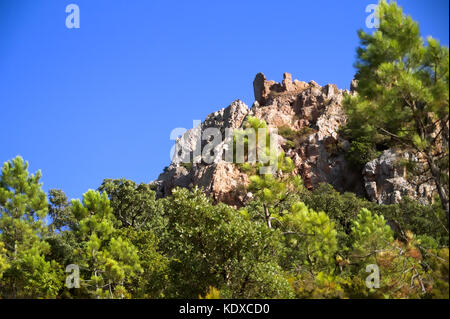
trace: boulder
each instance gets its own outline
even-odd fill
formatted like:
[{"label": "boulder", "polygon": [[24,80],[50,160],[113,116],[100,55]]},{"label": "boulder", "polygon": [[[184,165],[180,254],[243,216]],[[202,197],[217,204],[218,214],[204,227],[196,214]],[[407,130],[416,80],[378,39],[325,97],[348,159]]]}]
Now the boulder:
[{"label": "boulder", "polygon": [[418,176],[412,180],[408,180],[405,167],[400,164],[402,159],[409,160],[412,155],[403,150],[387,149],[379,157],[367,163],[363,170],[363,179],[366,192],[369,199],[380,204],[394,204],[399,202],[406,196],[413,198],[424,204],[432,203],[435,188],[431,183],[421,183]]}]

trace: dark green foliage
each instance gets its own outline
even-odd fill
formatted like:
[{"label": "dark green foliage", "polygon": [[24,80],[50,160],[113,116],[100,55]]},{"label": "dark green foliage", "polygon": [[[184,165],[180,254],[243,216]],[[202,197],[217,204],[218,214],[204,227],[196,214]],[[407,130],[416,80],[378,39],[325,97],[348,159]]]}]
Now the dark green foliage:
[{"label": "dark green foliage", "polygon": [[372,204],[372,210],[384,215],[393,224],[398,236],[404,239],[407,231],[410,231],[417,235],[425,235],[433,238],[440,244],[438,245],[448,246],[449,238],[449,234],[446,225],[446,218],[439,201],[436,202],[432,205],[423,205],[406,197],[398,204],[392,205],[378,205]]},{"label": "dark green foliage", "polygon": [[378,157],[382,153],[377,150],[376,145],[366,137],[361,137],[352,141],[351,140],[351,145],[349,150],[345,154],[347,160],[357,168],[362,169],[366,163]]},{"label": "dark green foliage", "polygon": [[210,286],[217,287],[225,297],[240,298],[263,298],[269,296],[276,298],[290,297],[291,292],[287,281],[282,275],[282,271],[277,262],[281,250],[280,233],[271,231],[264,224],[251,222],[234,209],[222,204],[213,206],[211,200],[204,195],[198,189],[191,192],[185,189],[176,189],[171,197],[163,200],[168,220],[167,237],[163,238],[162,248],[171,259],[170,266],[172,287],[167,296],[195,298],[206,293]]},{"label": "dark green foliage", "polygon": [[358,82],[355,95],[348,95],[344,103],[348,118],[346,132],[356,140],[363,138],[364,145],[355,144],[353,157],[357,160],[363,159],[360,155],[371,155],[370,143],[377,144],[382,140],[388,144],[413,153],[420,162],[420,173],[416,171],[418,175],[430,177],[437,189],[442,207],[449,223],[449,190],[448,183],[449,167],[448,162],[449,150],[448,146],[449,134],[449,47],[441,46],[438,40],[429,37],[425,40],[421,38],[418,24],[410,16],[404,15],[402,9],[395,3],[388,4],[383,0],[378,4],[379,28],[372,35],[359,30],[360,46],[357,51],[357,61],[355,65],[357,72],[356,78]]},{"label": "dark green foliage", "polygon": [[50,204],[49,205],[49,214],[52,220],[50,227],[52,229],[60,230],[65,227],[72,227],[76,221],[75,217],[73,215],[71,207],[67,197],[62,190],[50,189],[48,195]]},{"label": "dark green foliage", "polygon": [[159,229],[163,227],[163,221],[161,218],[161,204],[156,201],[156,193],[152,190],[150,185],[142,183],[138,184],[132,181],[123,179],[118,180],[106,179],[99,188],[99,192],[106,192],[110,200],[114,216],[120,223],[120,227],[131,227],[139,229]]},{"label": "dark green foliage", "polygon": [[138,276],[134,276],[131,281],[126,286],[126,288],[134,298],[162,298],[167,297],[165,294],[167,287],[170,283],[168,279],[169,271],[169,259],[161,253],[158,247],[158,240],[155,234],[149,230],[138,230],[131,227],[126,228],[122,228],[118,233],[121,237],[126,238],[130,241],[133,246],[137,249],[140,265],[144,271]]},{"label": "dark green foliage", "polygon": [[[445,216],[439,204],[424,206],[406,198],[397,205],[378,205],[349,193],[340,194],[329,185],[323,184],[313,191],[305,189],[300,179],[282,171],[286,164],[281,163],[278,178],[271,175],[253,176],[250,188],[255,196],[246,206],[238,210],[224,204],[213,205],[213,201],[199,190],[175,189],[171,196],[157,200],[154,191],[147,185],[125,180],[106,180],[100,188],[103,192],[88,191],[81,200],[68,203],[63,191],[51,191],[49,206],[38,184],[39,175],[27,175],[26,166],[20,158],[4,165],[1,177],[0,290],[3,298],[25,297],[38,298],[153,298],[267,298],[432,298],[448,296],[448,233],[445,227]],[[383,285],[380,290],[366,289],[364,281],[366,276],[365,267],[369,263],[379,264]],[[66,289],[63,270],[69,263],[80,266],[81,285],[79,289]],[[46,227],[42,220],[49,208],[54,220]],[[19,239],[12,247],[10,233]],[[29,214],[34,218],[19,218]]]}]

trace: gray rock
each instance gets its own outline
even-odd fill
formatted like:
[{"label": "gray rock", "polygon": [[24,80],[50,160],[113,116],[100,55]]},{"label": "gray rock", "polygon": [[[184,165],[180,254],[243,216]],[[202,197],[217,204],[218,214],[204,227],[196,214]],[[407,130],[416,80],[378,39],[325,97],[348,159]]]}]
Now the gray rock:
[{"label": "gray rock", "polygon": [[429,183],[419,183],[419,176],[413,180],[407,180],[406,169],[400,165],[400,160],[404,159],[408,159],[412,156],[407,152],[391,149],[387,149],[379,157],[366,164],[363,170],[363,177],[365,190],[369,199],[380,204],[394,204],[400,202],[404,196],[417,199],[420,203],[429,204],[432,200],[435,187]]}]

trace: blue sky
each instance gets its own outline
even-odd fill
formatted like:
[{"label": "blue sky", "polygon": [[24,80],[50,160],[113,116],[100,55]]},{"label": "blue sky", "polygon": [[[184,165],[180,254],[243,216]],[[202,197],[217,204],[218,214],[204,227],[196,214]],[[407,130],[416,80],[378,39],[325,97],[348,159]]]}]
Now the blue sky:
[{"label": "blue sky", "polygon": [[[20,155],[30,162],[30,171],[42,170],[44,189],[59,188],[64,190],[70,198],[78,198],[89,189],[96,189],[104,178],[126,178],[141,182],[149,182],[155,179],[170,162],[169,151],[174,142],[169,139],[170,131],[177,127],[192,128],[192,120],[201,119],[239,98],[249,105],[253,102],[252,81],[257,72],[264,72],[269,79],[281,81],[283,72],[291,72],[294,78],[305,81],[314,80],[320,84],[335,83],[341,88],[348,88],[354,73],[353,64],[358,43],[356,30],[365,26],[366,6],[375,0],[279,1],[241,1],[81,0],[0,0],[0,163]],[[405,11],[419,22],[423,36],[432,35],[448,46],[449,1],[398,0]],[[65,7],[71,3],[79,4],[81,25],[80,29],[67,29]]]}]

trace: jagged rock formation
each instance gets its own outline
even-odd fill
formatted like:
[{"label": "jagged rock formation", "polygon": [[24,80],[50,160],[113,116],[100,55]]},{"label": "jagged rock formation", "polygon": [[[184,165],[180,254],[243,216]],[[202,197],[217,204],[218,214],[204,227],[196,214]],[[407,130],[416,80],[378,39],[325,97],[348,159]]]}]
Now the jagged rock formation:
[{"label": "jagged rock formation", "polygon": [[262,73],[258,73],[255,78],[253,82],[255,99],[261,105],[266,103],[266,101],[271,95],[279,93],[290,93],[294,94],[303,90],[309,87],[307,83],[296,80],[292,81],[292,76],[288,73],[284,73],[283,77],[284,77],[283,81],[281,84],[271,80],[267,82],[265,75]]},{"label": "jagged rock formation", "polygon": [[[174,160],[159,177],[156,182],[158,196],[165,196],[169,194],[174,187],[189,187],[198,186],[204,189],[207,194],[212,194],[215,200],[224,202],[230,204],[238,204],[244,202],[245,192],[242,185],[248,185],[248,176],[238,170],[236,166],[231,163],[220,160],[210,164],[206,164],[201,161],[201,151],[206,143],[206,141],[201,141],[201,133],[210,128],[218,128],[225,137],[225,128],[240,128],[249,113],[248,106],[240,100],[236,100],[229,106],[211,114],[198,126],[187,131],[177,142],[179,149],[188,150],[184,155],[188,157],[192,164],[178,163]],[[224,146],[225,141],[216,146],[220,148]]]},{"label": "jagged rock formation", "polygon": [[391,204],[399,202],[403,196],[407,196],[411,198],[416,198],[420,203],[427,204],[433,200],[433,195],[436,189],[432,184],[421,181],[421,176],[407,179],[407,175],[406,168],[399,163],[403,159],[407,159],[411,156],[409,153],[398,150],[388,149],[381,154],[378,158],[371,161],[366,164],[363,170],[363,175],[364,183],[368,198],[381,204]]},{"label": "jagged rock formation", "polygon": [[[159,196],[167,196],[174,187],[201,187],[216,200],[237,206],[243,205],[248,196],[244,188],[249,183],[249,176],[239,170],[236,165],[224,161],[222,157],[218,158],[211,164],[204,163],[201,159],[201,151],[208,141],[201,141],[201,134],[208,128],[218,128],[224,137],[226,128],[241,128],[246,118],[250,115],[266,121],[270,128],[278,128],[281,135],[286,131],[295,133],[292,142],[291,137],[278,138],[277,147],[284,150],[287,156],[292,158],[296,166],[296,174],[300,174],[306,186],[311,189],[323,182],[331,184],[339,191],[350,191],[378,202],[388,204],[397,202],[405,195],[420,198],[424,201],[430,200],[432,188],[428,186],[414,187],[407,181],[403,173],[396,168],[393,153],[387,150],[380,158],[368,163],[362,172],[355,168],[345,159],[344,155],[350,144],[339,135],[339,128],[347,121],[342,105],[344,91],[331,84],[322,87],[313,81],[307,83],[292,79],[290,73],[285,73],[282,83],[266,80],[264,74],[258,73],[253,81],[255,101],[250,109],[240,100],[236,100],[229,106],[209,115],[200,125],[186,132],[177,142],[179,149],[187,150],[184,155],[188,156],[192,164],[184,164],[174,160],[159,177],[155,183]],[[218,150],[226,149],[226,140],[214,148]],[[357,85],[356,81],[352,81],[352,92],[345,92],[352,94]]]},{"label": "jagged rock formation", "polygon": [[[287,127],[298,132],[303,132],[302,136],[297,137],[302,140],[292,148],[286,147],[286,154],[293,159],[305,184],[309,188],[315,187],[322,182],[330,183],[340,191],[349,190],[361,194],[363,194],[360,173],[351,168],[344,157],[344,151],[348,146],[348,142],[340,137],[338,131],[341,125],[345,123],[346,117],[342,107],[343,91],[338,89],[335,85],[329,84],[323,87],[312,81],[308,83],[295,81],[292,83],[299,83],[303,85],[293,85],[293,90],[272,91],[272,93],[264,97],[264,104],[255,103],[251,110],[252,115],[264,120],[271,126],[279,128]],[[285,84],[281,85],[268,80],[265,85],[261,86],[264,94],[266,87],[291,87]],[[285,75],[284,83],[292,78]]]}]

